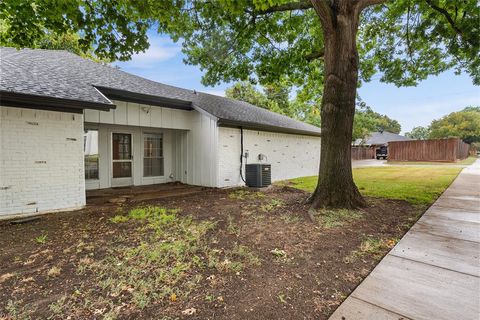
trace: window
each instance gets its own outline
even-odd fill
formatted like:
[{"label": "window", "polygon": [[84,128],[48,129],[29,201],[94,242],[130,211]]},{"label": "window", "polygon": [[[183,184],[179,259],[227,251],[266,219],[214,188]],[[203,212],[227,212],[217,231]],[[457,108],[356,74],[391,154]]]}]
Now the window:
[{"label": "window", "polygon": [[129,134],[115,133],[112,134],[113,142],[113,152],[112,156],[113,160],[131,160],[132,158],[131,145],[131,135]]},{"label": "window", "polygon": [[85,174],[85,179],[98,179],[99,177],[98,167],[99,167],[98,141],[98,130],[90,130],[88,129],[84,131],[84,152]]},{"label": "window", "polygon": [[116,133],[112,133],[112,152],[113,178],[128,178],[132,176],[132,138],[131,134]]},{"label": "window", "polygon": [[144,177],[159,176],[163,176],[164,174],[163,144],[163,138],[162,134],[144,134]]}]

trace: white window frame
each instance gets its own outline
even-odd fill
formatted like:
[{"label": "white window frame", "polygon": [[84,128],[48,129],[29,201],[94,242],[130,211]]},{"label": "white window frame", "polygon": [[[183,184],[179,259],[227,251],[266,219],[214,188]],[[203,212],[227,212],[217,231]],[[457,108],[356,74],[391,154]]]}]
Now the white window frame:
[{"label": "white window frame", "polygon": [[[165,143],[164,138],[164,133],[162,132],[143,132],[142,141],[142,175],[144,179],[155,178],[165,177],[165,158],[164,147]],[[147,176],[145,174],[145,162],[144,160],[146,159],[145,154],[145,138],[148,137],[155,137],[153,136],[158,136],[161,138],[161,142],[162,154],[160,158],[151,158],[147,157],[147,159],[161,159],[162,161],[163,171],[163,175],[155,176],[151,175]]]},{"label": "white window frame", "polygon": [[[124,181],[131,180],[131,181],[132,182],[128,184],[133,184],[134,172],[134,134],[131,132],[119,130],[113,130],[110,135],[110,141],[111,147],[110,145],[111,153],[110,159],[111,161],[111,168],[110,173],[112,181]],[[131,158],[129,159],[113,159],[113,138],[114,134],[117,134],[130,135],[130,146]],[[114,177],[113,174],[113,163],[115,162],[130,162],[131,164],[131,173],[130,177]]]},{"label": "white window frame", "polygon": [[[84,157],[84,162],[83,166],[85,171],[85,149],[86,145],[85,136],[86,132],[84,131],[96,131],[97,133],[97,157],[98,155],[97,162],[98,171],[97,174],[97,178],[88,178],[84,178],[86,182],[96,182],[100,180],[100,144],[99,146],[100,140],[100,132],[98,128],[94,128],[86,127],[84,129],[83,143]],[[85,177],[85,173],[84,176]]]}]

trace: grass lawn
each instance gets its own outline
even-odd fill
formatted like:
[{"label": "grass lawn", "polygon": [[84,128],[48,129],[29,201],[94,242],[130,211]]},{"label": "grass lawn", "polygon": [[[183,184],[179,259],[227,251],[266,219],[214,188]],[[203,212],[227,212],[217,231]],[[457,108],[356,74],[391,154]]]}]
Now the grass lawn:
[{"label": "grass lawn", "polygon": [[[416,205],[428,205],[434,202],[440,195],[450,184],[463,168],[451,167],[395,167],[377,167],[359,168],[353,169],[354,180],[362,194],[366,196],[393,199],[404,200]],[[312,192],[317,184],[317,178],[315,175],[310,177],[304,177],[290,180],[293,184],[293,186],[302,190]]]},{"label": "grass lawn", "polygon": [[462,165],[467,166],[472,164],[479,158],[474,156],[471,156],[467,158],[454,163],[450,162],[437,162],[417,161],[388,161],[388,164],[395,165]]}]

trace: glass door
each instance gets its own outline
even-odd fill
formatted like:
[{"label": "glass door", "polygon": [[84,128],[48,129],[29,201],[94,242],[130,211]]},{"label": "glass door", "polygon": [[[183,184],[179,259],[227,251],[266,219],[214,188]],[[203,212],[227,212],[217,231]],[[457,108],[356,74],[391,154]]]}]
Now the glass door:
[{"label": "glass door", "polygon": [[132,184],[132,171],[133,167],[132,144],[132,135],[123,133],[112,133],[112,184],[119,185],[128,185]]}]

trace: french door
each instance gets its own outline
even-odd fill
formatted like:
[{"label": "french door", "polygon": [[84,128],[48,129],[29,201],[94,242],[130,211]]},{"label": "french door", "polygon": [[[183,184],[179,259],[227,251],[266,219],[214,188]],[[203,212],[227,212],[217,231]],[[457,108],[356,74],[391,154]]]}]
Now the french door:
[{"label": "french door", "polygon": [[132,135],[127,133],[112,133],[112,186],[125,186],[133,184],[132,173],[133,175],[133,164],[132,141]]}]

